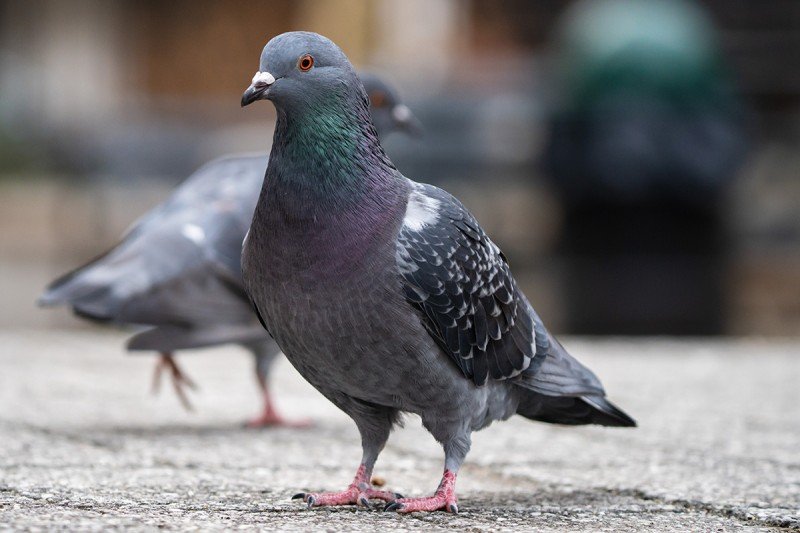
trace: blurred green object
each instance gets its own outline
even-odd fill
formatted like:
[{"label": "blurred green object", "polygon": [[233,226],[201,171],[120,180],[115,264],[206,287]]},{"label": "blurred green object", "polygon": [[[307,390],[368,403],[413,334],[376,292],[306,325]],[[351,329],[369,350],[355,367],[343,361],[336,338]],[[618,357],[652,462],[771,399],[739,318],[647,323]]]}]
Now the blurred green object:
[{"label": "blurred green object", "polygon": [[585,109],[606,94],[626,89],[638,92],[647,92],[671,100],[711,98],[714,86],[718,85],[720,78],[726,78],[713,27],[705,14],[695,4],[680,0],[613,0],[585,1],[574,4],[562,20],[557,40],[559,51],[557,67],[564,99],[561,103],[564,108],[574,111]]},{"label": "blurred green object", "polygon": [[715,30],[697,4],[682,0],[582,0],[564,14],[556,39],[554,98],[551,109],[551,134],[543,162],[568,201],[604,197],[608,200],[638,202],[673,196],[683,201],[704,203],[716,197],[733,178],[748,148],[743,107],[718,45]]},{"label": "blurred green object", "polygon": [[569,331],[592,334],[721,334],[725,329],[726,292],[723,281],[727,267],[727,238],[719,204],[744,159],[749,145],[743,109],[717,43],[715,29],[698,4],[680,0],[584,0],[574,5],[562,19],[556,41],[554,100],[542,162],[562,202],[564,217],[561,251],[566,261],[567,282],[565,292]]}]

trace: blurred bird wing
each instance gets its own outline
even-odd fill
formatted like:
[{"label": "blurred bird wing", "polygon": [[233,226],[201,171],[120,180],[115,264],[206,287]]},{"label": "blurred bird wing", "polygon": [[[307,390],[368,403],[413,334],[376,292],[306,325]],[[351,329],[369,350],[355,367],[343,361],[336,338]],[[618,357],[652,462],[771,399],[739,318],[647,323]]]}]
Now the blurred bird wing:
[{"label": "blurred bird wing", "polygon": [[200,169],[188,179],[162,204],[141,218],[126,234],[120,243],[104,255],[54,282],[42,299],[46,303],[70,303],[77,313],[102,320],[156,325],[246,321],[254,318],[241,284],[241,245],[254,210],[266,166],[266,156],[258,155],[217,160]]},{"label": "blurred bird wing", "polygon": [[406,299],[420,314],[423,324],[436,342],[455,362],[467,378],[480,386],[489,379],[507,379],[539,367],[549,347],[549,339],[542,323],[516,285],[506,261],[499,249],[488,237],[474,218],[456,198],[436,187],[412,182],[405,218],[396,243],[396,257]]}]

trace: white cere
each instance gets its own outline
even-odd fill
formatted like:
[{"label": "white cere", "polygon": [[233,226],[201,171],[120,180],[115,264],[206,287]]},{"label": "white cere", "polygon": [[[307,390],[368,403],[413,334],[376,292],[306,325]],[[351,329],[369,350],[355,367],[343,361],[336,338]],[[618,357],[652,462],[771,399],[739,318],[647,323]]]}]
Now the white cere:
[{"label": "white cere", "polygon": [[195,224],[188,223],[184,225],[181,229],[182,235],[196,244],[200,244],[206,239],[205,232],[201,227]]},{"label": "white cere", "polygon": [[411,117],[411,110],[405,104],[399,104],[394,106],[392,110],[392,115],[394,119],[398,122],[407,122]]},{"label": "white cere", "polygon": [[269,86],[275,82],[275,78],[271,73],[258,71],[255,74],[252,80],[252,85],[265,85]]}]

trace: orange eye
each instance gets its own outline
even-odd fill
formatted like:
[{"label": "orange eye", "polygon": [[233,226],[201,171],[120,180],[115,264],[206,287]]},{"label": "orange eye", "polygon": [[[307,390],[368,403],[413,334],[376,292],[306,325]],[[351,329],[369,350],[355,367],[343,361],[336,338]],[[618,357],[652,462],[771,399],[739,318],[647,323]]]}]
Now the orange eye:
[{"label": "orange eye", "polygon": [[302,72],[307,72],[313,67],[314,63],[314,59],[310,54],[305,54],[299,58],[298,63],[298,67]]},{"label": "orange eye", "polygon": [[372,106],[376,108],[380,108],[384,106],[386,99],[385,94],[380,91],[373,91],[369,96]]}]

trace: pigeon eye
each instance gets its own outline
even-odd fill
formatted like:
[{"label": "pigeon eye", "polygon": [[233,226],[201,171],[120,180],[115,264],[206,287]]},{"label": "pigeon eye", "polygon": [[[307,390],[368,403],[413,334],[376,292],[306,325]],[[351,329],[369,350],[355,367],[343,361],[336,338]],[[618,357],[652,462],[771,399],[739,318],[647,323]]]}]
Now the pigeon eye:
[{"label": "pigeon eye", "polygon": [[386,98],[384,93],[379,91],[374,91],[369,94],[370,101],[373,107],[378,108],[383,107],[386,102]]},{"label": "pigeon eye", "polygon": [[307,72],[313,67],[314,63],[314,59],[310,54],[305,54],[299,58],[298,63],[298,67],[302,72]]}]

